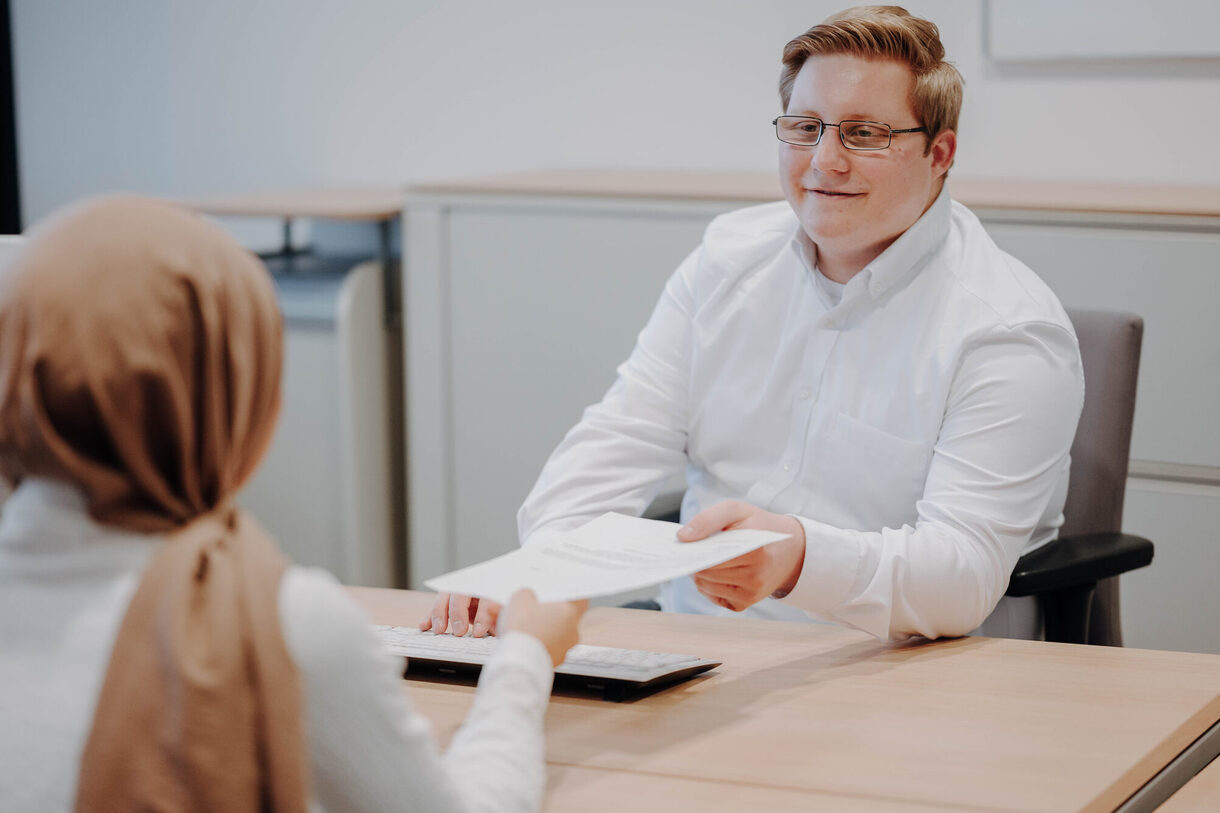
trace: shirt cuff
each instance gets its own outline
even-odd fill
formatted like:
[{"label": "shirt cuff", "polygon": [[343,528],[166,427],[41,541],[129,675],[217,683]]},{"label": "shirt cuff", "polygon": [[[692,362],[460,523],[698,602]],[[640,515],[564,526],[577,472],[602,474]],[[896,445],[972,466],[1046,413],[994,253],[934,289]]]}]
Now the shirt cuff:
[{"label": "shirt cuff", "polygon": [[801,516],[791,515],[803,525],[806,543],[802,570],[794,587],[782,601],[806,611],[824,615],[831,615],[852,596],[855,591],[864,554],[855,534]]},{"label": "shirt cuff", "polygon": [[544,705],[549,696],[554,676],[554,672],[550,656],[545,646],[534,636],[522,632],[510,631],[500,637],[500,641],[495,653],[483,669],[480,678],[480,683],[497,680],[497,676],[505,672],[515,672],[524,676],[535,696],[544,698]]}]

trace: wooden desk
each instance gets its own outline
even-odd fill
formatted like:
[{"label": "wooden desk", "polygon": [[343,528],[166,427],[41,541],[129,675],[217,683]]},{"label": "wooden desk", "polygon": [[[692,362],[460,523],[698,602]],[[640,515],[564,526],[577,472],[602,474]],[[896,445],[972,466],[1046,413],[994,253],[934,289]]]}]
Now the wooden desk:
[{"label": "wooden desk", "polygon": [[404,190],[392,188],[335,188],[331,189],[303,189],[253,192],[185,199],[184,204],[199,211],[215,215],[258,216],[281,218],[317,218],[362,221],[382,221],[400,217],[405,195]]},{"label": "wooden desk", "polygon": [[[972,638],[887,646],[862,633],[832,626],[690,616],[600,608],[589,611],[581,629],[586,643],[687,652],[725,661],[708,675],[631,703],[617,704],[576,697],[553,697],[547,720],[548,810],[683,810],[873,810],[990,809],[1043,811],[1115,809],[1220,719],[1220,656]],[[409,693],[446,743],[468,711],[473,688],[411,681]],[[378,624],[414,624],[432,601],[428,593],[353,588],[351,593]]]},{"label": "wooden desk", "polygon": [[328,188],[265,191],[182,199],[181,204],[203,213],[222,216],[269,217],[283,220],[282,255],[293,255],[292,224],[295,219],[324,219],[374,223],[379,227],[380,257],[384,267],[387,303],[394,303],[393,310],[386,313],[390,321],[396,321],[398,312],[397,300],[400,295],[397,274],[392,266],[390,223],[400,217],[405,197],[404,189],[390,187],[376,188]]}]

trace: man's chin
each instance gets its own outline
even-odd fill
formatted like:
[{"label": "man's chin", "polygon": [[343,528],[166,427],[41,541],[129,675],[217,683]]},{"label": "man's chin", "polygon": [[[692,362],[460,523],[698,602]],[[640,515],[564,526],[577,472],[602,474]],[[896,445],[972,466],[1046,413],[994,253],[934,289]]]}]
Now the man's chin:
[{"label": "man's chin", "polygon": [[818,212],[804,212],[800,218],[802,227],[805,233],[815,245],[825,245],[830,243],[853,242],[850,238],[861,229],[861,223],[831,217],[827,217]]}]

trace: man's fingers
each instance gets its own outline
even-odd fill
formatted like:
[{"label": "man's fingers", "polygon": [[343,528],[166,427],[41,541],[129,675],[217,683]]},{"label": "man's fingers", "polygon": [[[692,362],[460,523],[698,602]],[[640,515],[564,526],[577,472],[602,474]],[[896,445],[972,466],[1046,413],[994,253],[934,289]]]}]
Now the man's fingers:
[{"label": "man's fingers", "polygon": [[450,631],[455,636],[465,635],[470,622],[472,605],[476,604],[478,600],[465,596],[453,595],[450,600],[448,613],[449,617]]},{"label": "man's fingers", "polygon": [[696,588],[702,593],[710,598],[724,598],[739,602],[747,595],[747,591],[738,585],[734,584],[708,580],[697,577],[694,580]]},{"label": "man's fingers", "polygon": [[700,593],[716,604],[734,611],[739,611],[744,609],[752,603],[742,590],[733,586],[714,584],[702,584],[696,580],[696,586]]},{"label": "man's fingers", "polygon": [[473,625],[473,637],[483,637],[487,635],[495,635],[501,606],[495,602],[488,600],[483,600],[479,602]]},{"label": "man's fingers", "polygon": [[693,580],[696,587],[699,591],[709,596],[713,595],[718,596],[729,597],[729,593],[737,587],[734,584],[713,579],[709,579],[698,576],[694,576]]},{"label": "man's fingers", "polygon": [[744,573],[759,568],[763,554],[759,550],[755,550],[716,565],[711,566],[699,572],[701,574],[715,574],[720,577],[728,577],[733,574]]},{"label": "man's fingers", "polygon": [[695,577],[731,584],[740,584],[751,579],[759,570],[763,563],[763,553],[759,550],[755,550],[717,565],[712,566],[696,573]]},{"label": "man's fingers", "polygon": [[707,584],[716,584],[728,587],[741,587],[753,584],[757,579],[757,570],[742,570],[726,573],[716,572],[712,573],[704,572],[697,575],[697,580]]},{"label": "man's fingers", "polygon": [[696,541],[723,530],[746,518],[755,509],[750,505],[736,501],[723,501],[699,513],[676,533],[680,541]]},{"label": "man's fingers", "polygon": [[431,608],[429,616],[420,621],[419,628],[424,631],[431,630],[438,634],[444,633],[448,623],[448,609],[451,596],[447,593],[438,593]]}]

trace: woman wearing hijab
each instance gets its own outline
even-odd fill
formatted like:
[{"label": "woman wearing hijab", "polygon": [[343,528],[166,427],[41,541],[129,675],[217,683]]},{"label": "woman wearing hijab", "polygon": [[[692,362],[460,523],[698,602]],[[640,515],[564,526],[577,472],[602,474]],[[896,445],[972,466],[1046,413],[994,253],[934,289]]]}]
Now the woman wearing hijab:
[{"label": "woman wearing hijab", "polygon": [[578,605],[539,605],[528,592],[517,596],[506,611],[508,631],[482,675],[471,713],[443,756],[435,749],[426,721],[408,706],[393,661],[383,655],[367,621],[323,571],[290,566],[264,531],[232,502],[269,445],[279,408],[282,326],[270,280],[259,262],[208,221],[167,203],[115,197],[70,207],[29,232],[27,244],[0,279],[0,466],[17,487],[0,516],[0,810],[33,810],[530,810],[538,808],[544,783],[542,723],[555,664],[576,641]]}]

